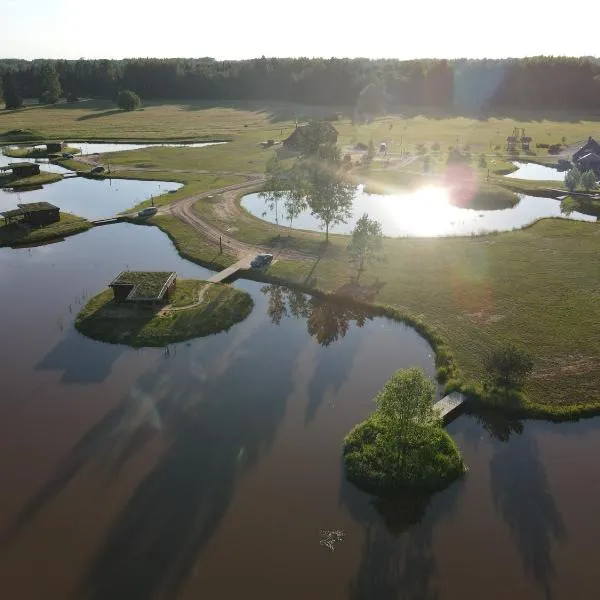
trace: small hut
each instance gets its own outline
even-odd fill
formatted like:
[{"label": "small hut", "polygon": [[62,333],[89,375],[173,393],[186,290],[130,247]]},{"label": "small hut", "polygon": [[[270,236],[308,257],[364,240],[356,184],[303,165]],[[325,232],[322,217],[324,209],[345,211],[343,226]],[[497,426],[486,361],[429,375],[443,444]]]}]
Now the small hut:
[{"label": "small hut", "polygon": [[521,137],[521,143],[523,152],[524,151],[529,151],[530,149],[530,144],[533,138],[526,136],[523,137]]},{"label": "small hut", "polygon": [[51,142],[46,142],[46,150],[48,154],[56,153],[60,153],[62,152],[65,145],[64,142],[60,141],[49,141]]},{"label": "small hut", "polygon": [[38,202],[36,203],[24,203],[18,204],[18,208],[0,213],[4,217],[6,225],[17,222],[27,223],[36,226],[42,226],[60,221],[60,208],[47,202]]},{"label": "small hut", "polygon": [[580,167],[580,162],[583,157],[590,155],[600,155],[600,144],[597,142],[590,136],[587,142],[573,154],[573,163]]},{"label": "small hut", "polygon": [[164,303],[169,299],[172,292],[176,286],[176,272],[134,271],[123,271],[108,285],[113,291],[115,302],[129,302],[141,304],[149,304]]},{"label": "small hut", "polygon": [[0,168],[3,172],[11,171],[15,177],[20,178],[37,175],[40,173],[40,168],[39,164],[27,162],[16,162]]}]

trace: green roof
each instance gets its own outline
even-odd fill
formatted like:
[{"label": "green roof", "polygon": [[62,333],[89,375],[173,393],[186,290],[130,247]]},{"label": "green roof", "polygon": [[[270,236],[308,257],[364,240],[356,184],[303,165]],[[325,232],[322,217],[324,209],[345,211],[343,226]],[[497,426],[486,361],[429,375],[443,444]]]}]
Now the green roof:
[{"label": "green roof", "polygon": [[36,202],[34,203],[24,203],[18,204],[19,208],[25,213],[44,211],[51,210],[59,210],[59,207],[56,206],[47,202]]},{"label": "green roof", "polygon": [[20,209],[16,209],[5,211],[1,213],[3,217],[8,218],[19,216],[23,216],[24,212],[23,210],[19,208]]},{"label": "green roof", "polygon": [[170,283],[176,276],[176,272],[146,271],[122,271],[109,285],[109,287],[125,285],[131,285],[133,288],[127,298],[128,300],[139,299],[161,299]]},{"label": "green roof", "polygon": [[11,170],[15,168],[22,168],[38,166],[39,169],[39,164],[30,162],[13,162],[4,167],[3,166],[3,170]]}]

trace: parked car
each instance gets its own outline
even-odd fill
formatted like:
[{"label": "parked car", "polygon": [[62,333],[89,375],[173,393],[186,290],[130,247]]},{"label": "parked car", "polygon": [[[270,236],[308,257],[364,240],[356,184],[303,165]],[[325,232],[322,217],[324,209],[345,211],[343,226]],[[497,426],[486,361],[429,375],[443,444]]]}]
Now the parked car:
[{"label": "parked car", "polygon": [[157,213],[157,207],[151,206],[152,207],[147,207],[143,209],[138,212],[138,217],[146,217],[154,215]]},{"label": "parked car", "polygon": [[273,258],[273,254],[258,254],[250,263],[252,268],[263,268],[267,266],[272,262]]},{"label": "parked car", "polygon": [[91,169],[91,173],[94,174],[100,174],[104,172],[105,170],[106,169],[102,166],[96,166]]},{"label": "parked car", "polygon": [[62,156],[63,159],[73,159],[74,157],[75,156],[71,153],[63,153]]}]

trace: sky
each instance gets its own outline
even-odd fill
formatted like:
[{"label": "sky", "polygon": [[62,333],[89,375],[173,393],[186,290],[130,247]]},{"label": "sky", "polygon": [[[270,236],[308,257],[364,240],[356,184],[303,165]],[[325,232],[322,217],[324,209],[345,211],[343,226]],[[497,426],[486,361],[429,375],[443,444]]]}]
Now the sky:
[{"label": "sky", "polygon": [[503,0],[499,2],[476,0],[380,0],[376,2],[361,0],[302,0],[296,3],[272,0],[101,0],[94,2],[75,0],[0,0],[0,58],[59,58],[200,57],[209,56],[219,59],[240,59],[264,56],[292,57],[301,56],[390,58],[405,59],[429,57],[444,58],[518,57],[544,54],[578,56],[598,55],[600,49],[595,0],[579,0],[576,11],[550,0]]}]

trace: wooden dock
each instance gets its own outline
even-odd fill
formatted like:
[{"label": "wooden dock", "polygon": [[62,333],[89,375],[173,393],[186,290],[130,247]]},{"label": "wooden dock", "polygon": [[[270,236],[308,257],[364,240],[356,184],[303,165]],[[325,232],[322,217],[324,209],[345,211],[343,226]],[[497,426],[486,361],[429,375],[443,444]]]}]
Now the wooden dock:
[{"label": "wooden dock", "polygon": [[434,404],[434,409],[437,411],[444,422],[448,422],[458,415],[467,399],[464,395],[459,392],[452,392]]},{"label": "wooden dock", "polygon": [[123,221],[122,217],[113,217],[111,218],[101,219],[92,221],[92,222],[95,226],[99,226],[111,224]]},{"label": "wooden dock", "polygon": [[250,269],[250,263],[254,255],[250,254],[251,255],[247,255],[232,265],[216,274],[208,280],[209,282],[216,283],[222,282],[232,277],[240,270]]}]

